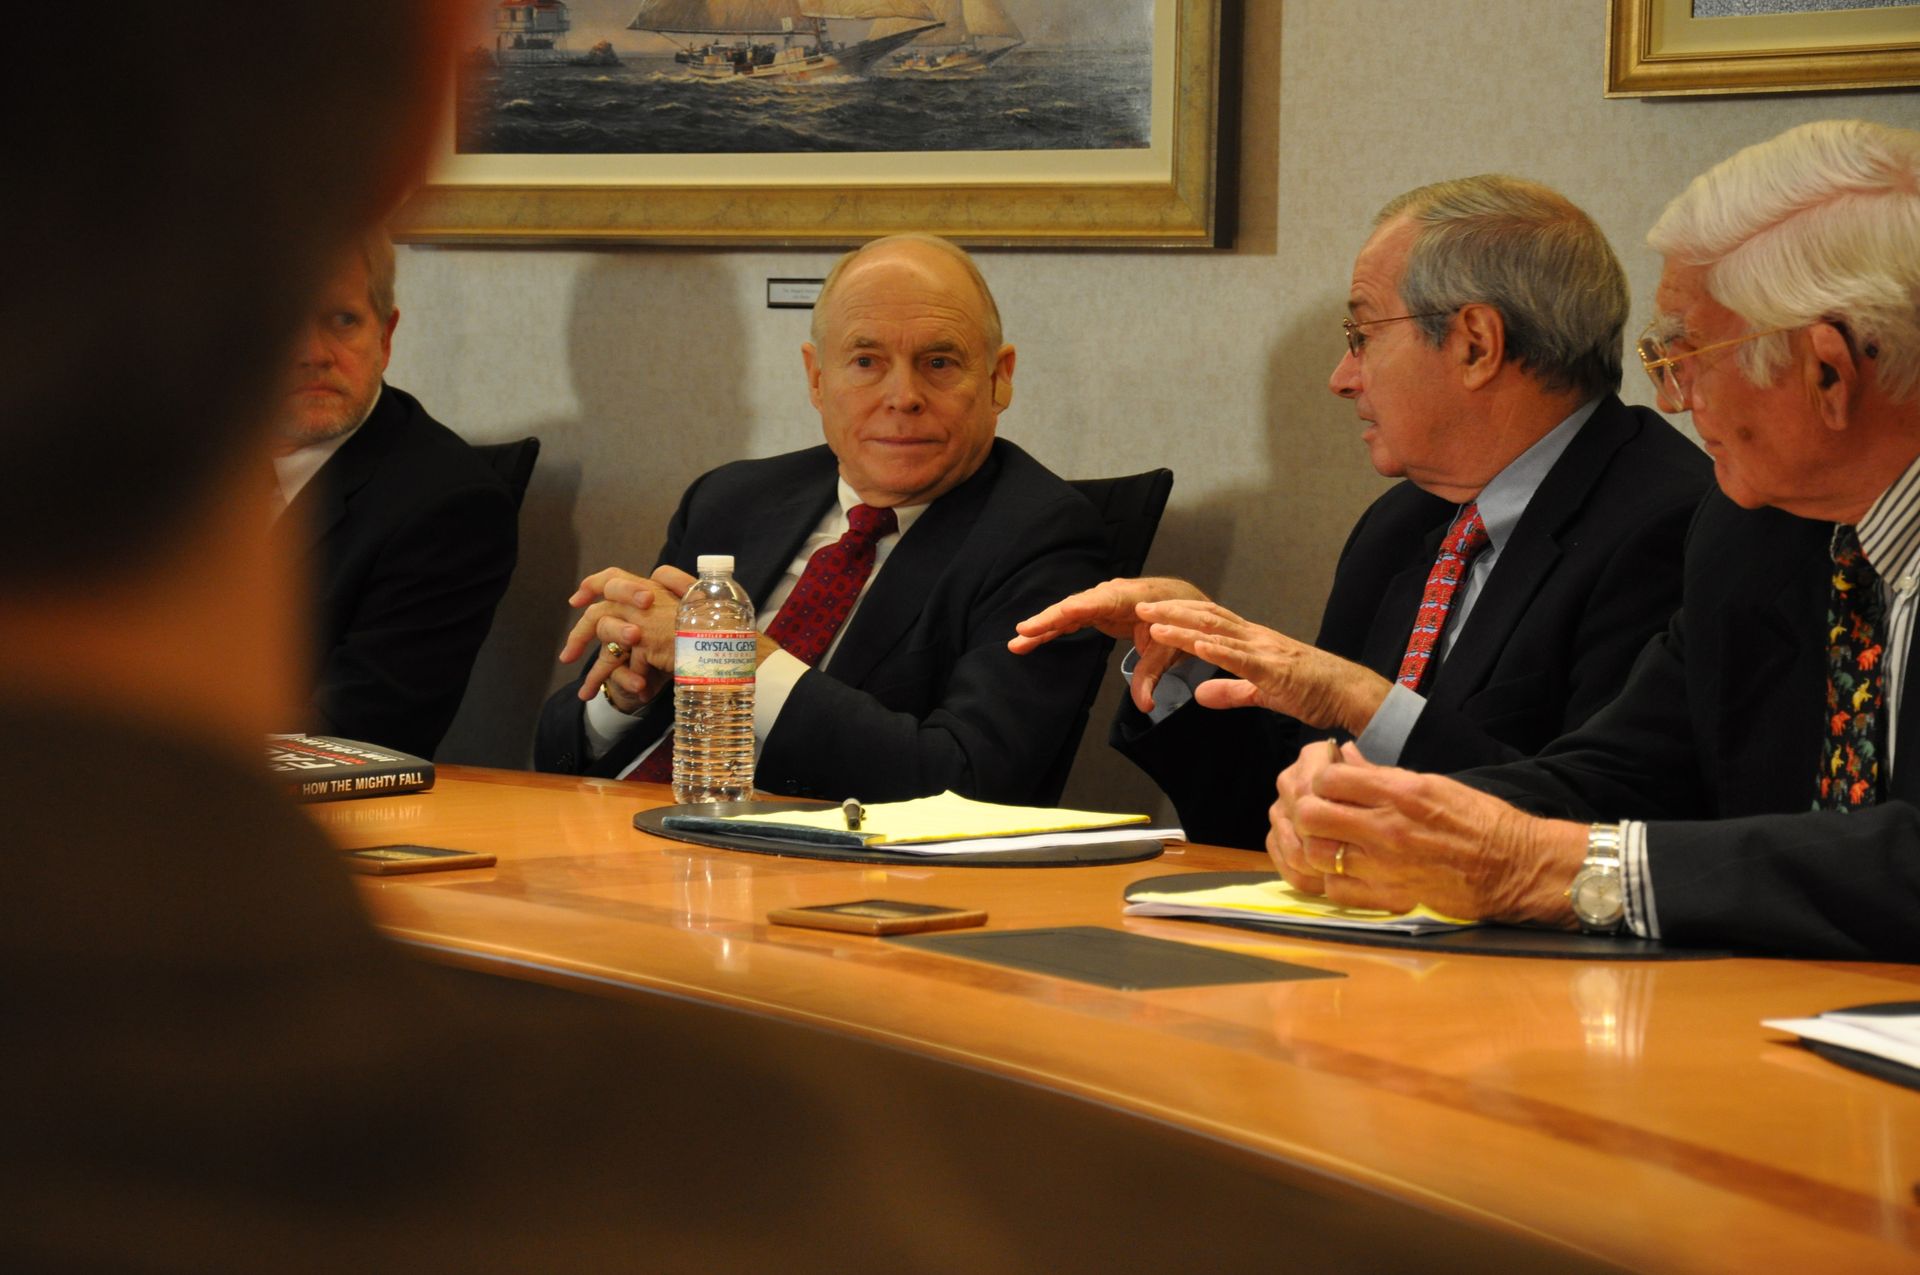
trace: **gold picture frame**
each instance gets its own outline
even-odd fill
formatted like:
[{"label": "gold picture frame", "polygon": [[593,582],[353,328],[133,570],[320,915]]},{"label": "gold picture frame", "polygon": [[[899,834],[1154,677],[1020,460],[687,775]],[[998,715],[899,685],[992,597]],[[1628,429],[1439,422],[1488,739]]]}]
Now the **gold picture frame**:
[{"label": "gold picture frame", "polygon": [[[1043,162],[1051,152],[925,152],[855,157],[876,170],[870,178],[809,177],[802,156],[731,155],[725,183],[681,178],[650,179],[647,171],[671,168],[649,156],[630,157],[633,179],[436,181],[413,194],[393,220],[394,237],[401,242],[447,244],[597,244],[761,247],[850,245],[878,235],[907,230],[931,231],[971,246],[1214,248],[1231,244],[1231,122],[1236,113],[1237,0],[1156,0],[1154,142],[1144,153],[1154,172],[1079,176]],[[1015,169],[1010,177],[992,171],[997,160]]]},{"label": "gold picture frame", "polygon": [[1695,17],[1691,0],[1608,0],[1606,97],[1635,97],[1889,88],[1920,85],[1920,5],[1743,16]]}]

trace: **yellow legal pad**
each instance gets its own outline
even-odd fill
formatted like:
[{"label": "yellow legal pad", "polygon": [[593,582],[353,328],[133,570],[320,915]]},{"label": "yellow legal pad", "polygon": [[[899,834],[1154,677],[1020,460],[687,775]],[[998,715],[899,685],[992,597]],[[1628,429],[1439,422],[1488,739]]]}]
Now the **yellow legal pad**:
[{"label": "yellow legal pad", "polygon": [[878,846],[1078,831],[1148,823],[1147,815],[1004,805],[963,798],[949,791],[937,796],[865,806],[860,831],[849,833],[842,809],[835,805],[818,810],[736,815],[709,821],[729,826],[745,824],[851,840],[867,846]]},{"label": "yellow legal pad", "polygon": [[1304,894],[1278,876],[1269,881],[1179,892],[1134,892],[1124,912],[1131,915],[1232,919],[1263,918],[1279,922],[1411,934],[1426,934],[1471,927],[1477,923],[1448,917],[1421,906],[1399,915],[1385,911],[1338,906],[1319,896]]}]

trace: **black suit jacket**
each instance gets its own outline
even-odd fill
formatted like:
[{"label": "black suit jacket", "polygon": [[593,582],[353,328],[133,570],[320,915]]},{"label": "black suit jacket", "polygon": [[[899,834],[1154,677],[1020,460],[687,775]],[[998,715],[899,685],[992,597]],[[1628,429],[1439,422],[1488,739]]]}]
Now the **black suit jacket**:
[{"label": "black suit jacket", "polygon": [[1680,944],[1740,947],[1803,956],[1920,961],[1920,699],[1910,679],[1905,683],[1887,803],[1857,814],[1811,813],[1824,729],[1828,546],[1833,526],[1771,510],[1745,511],[1716,492],[1703,503],[1687,541],[1683,605],[1664,634],[1646,647],[1619,699],[1533,760],[1470,772],[1460,778],[1539,813],[1584,820],[1648,820],[1648,865],[1662,938]]},{"label": "black suit jacket", "polygon": [[429,416],[412,396],[385,385],[370,417],[297,495],[285,515],[299,540],[313,591],[317,666],[305,729],[432,756],[459,707],[472,667],[512,573],[517,553],[517,508],[505,483],[468,444]]},{"label": "black suit jacket", "polygon": [[[932,504],[895,546],[850,621],[828,665],[802,675],[762,747],[754,781],[761,790],[788,795],[893,800],[952,791],[983,800],[1047,803],[1057,799],[1085,720],[1086,705],[1110,644],[1096,635],[1080,635],[1020,657],[1005,649],[1016,621],[1105,577],[1107,557],[1103,527],[1091,503],[1013,444],[998,439],[978,472]],[[823,446],[766,459],[735,462],[708,473],[687,489],[658,559],[691,571],[699,553],[732,553],[737,577],[759,608],[835,497],[838,462]],[[588,765],[578,681],[553,693],[543,710],[534,753],[538,770],[615,775],[671,724],[670,705],[661,702],[605,756]]]},{"label": "black suit jacket", "polygon": [[[1529,755],[1594,713],[1618,691],[1641,645],[1664,625],[1679,600],[1680,543],[1691,512],[1710,483],[1710,465],[1703,453],[1655,413],[1607,397],[1573,439],[1532,496],[1445,661],[1428,673],[1424,708],[1399,761],[1417,770],[1451,770]],[[1174,801],[1186,831],[1194,840],[1253,848],[1264,843],[1275,778],[1307,742],[1334,734],[1262,709],[1215,711],[1190,703],[1155,726],[1127,700],[1113,725],[1112,744],[1146,770]],[[1388,491],[1361,516],[1342,552],[1315,645],[1392,678],[1396,676],[1438,545],[1457,508],[1407,482]]]}]

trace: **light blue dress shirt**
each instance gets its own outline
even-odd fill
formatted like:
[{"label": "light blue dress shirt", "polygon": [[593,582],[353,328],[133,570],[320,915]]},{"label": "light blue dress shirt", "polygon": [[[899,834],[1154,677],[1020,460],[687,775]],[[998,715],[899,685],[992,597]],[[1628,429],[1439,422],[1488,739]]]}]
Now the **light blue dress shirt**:
[{"label": "light blue dress shirt", "polygon": [[[1506,544],[1547,475],[1600,403],[1598,397],[1583,404],[1491,479],[1476,499],[1490,544],[1475,557],[1455,599],[1437,645],[1438,658],[1443,661],[1465,628]],[[1396,765],[1426,703],[1425,697],[1396,683],[1356,741],[1364,756],[1377,764]],[[1194,687],[1221,671],[1211,664],[1189,656],[1170,667],[1156,686],[1151,721],[1160,722],[1191,700]],[[1120,670],[1130,680],[1138,654],[1130,650]]]}]

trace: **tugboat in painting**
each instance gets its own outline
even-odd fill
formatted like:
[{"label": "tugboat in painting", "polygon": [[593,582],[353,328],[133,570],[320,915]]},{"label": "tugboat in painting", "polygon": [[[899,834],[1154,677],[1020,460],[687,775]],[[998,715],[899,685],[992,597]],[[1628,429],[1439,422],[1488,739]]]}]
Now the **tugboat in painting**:
[{"label": "tugboat in painting", "polygon": [[[695,44],[685,45],[675,57],[695,79],[728,82],[737,78],[803,81],[821,76],[864,76],[878,61],[940,25],[940,19],[920,0],[644,0],[629,29],[653,32],[672,38],[698,37]],[[852,31],[838,35],[828,23],[859,24]]]},{"label": "tugboat in painting", "polygon": [[603,39],[595,43],[587,52],[572,59],[571,65],[593,67],[613,67],[621,64],[611,42]]}]

